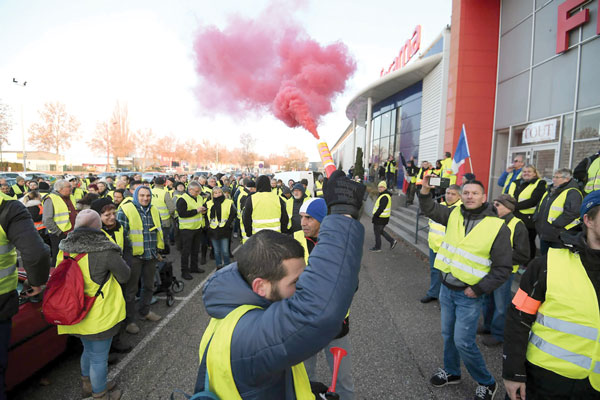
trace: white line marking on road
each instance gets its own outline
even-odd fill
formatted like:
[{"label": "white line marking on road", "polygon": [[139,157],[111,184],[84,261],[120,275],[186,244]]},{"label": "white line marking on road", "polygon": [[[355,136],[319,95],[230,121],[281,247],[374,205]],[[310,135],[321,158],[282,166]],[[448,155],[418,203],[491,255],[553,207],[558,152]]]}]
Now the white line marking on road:
[{"label": "white line marking on road", "polygon": [[115,379],[122,371],[163,328],[169,323],[172,318],[178,314],[181,310],[201,289],[207,280],[212,274],[211,272],[197,287],[195,287],[189,295],[183,298],[183,299],[172,312],[166,315],[153,330],[136,345],[131,352],[126,355],[108,375],[107,380],[108,381]]},{"label": "white line marking on road", "polygon": [[[180,297],[174,296],[174,300],[181,301],[185,300],[188,296],[184,297]],[[156,299],[162,300],[166,300],[168,298],[165,296],[155,296]]]}]

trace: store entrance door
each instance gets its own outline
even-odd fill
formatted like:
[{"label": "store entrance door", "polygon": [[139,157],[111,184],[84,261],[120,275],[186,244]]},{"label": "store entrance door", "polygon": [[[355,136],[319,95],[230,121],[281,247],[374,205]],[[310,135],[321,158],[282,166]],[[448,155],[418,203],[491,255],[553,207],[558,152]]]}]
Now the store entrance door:
[{"label": "store entrance door", "polygon": [[523,147],[515,148],[511,150],[511,160],[514,160],[515,156],[519,155],[523,156],[525,163],[534,165],[538,170],[542,178],[544,178],[548,181],[552,180],[553,171],[558,168],[558,147],[555,143],[550,145],[545,145],[525,148]]}]

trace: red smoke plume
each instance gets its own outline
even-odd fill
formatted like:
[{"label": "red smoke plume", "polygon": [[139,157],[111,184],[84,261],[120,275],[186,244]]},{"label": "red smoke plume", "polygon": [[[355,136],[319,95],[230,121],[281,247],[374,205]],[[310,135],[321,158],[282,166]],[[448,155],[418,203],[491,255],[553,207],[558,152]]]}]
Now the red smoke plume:
[{"label": "red smoke plume", "polygon": [[281,3],[279,7],[271,7],[254,20],[234,16],[223,30],[210,26],[201,27],[194,44],[194,53],[197,72],[201,78],[196,94],[205,110],[240,115],[248,111],[259,111],[268,108],[275,116],[290,127],[302,126],[309,131],[318,139],[317,126],[321,117],[331,111],[333,97],[344,90],[346,81],[355,71],[356,65],[344,44],[339,42],[324,47],[307,36],[306,32],[293,21],[290,8]]}]

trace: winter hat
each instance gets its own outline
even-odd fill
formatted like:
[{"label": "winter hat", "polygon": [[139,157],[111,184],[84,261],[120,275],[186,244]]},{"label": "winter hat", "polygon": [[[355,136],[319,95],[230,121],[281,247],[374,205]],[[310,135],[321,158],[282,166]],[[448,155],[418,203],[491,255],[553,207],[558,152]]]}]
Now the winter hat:
[{"label": "winter hat", "polygon": [[320,198],[315,198],[305,201],[300,208],[299,213],[305,213],[317,220],[320,224],[324,218],[327,214],[327,206],[324,199]]},{"label": "winter hat", "polygon": [[493,201],[497,202],[496,201],[502,204],[503,205],[512,212],[515,210],[517,202],[514,197],[508,194],[501,194],[501,195]]},{"label": "winter hat", "polygon": [[582,220],[583,220],[583,216],[589,212],[592,208],[597,206],[600,205],[600,190],[596,191],[594,191],[589,194],[585,197],[580,209],[580,215]]},{"label": "winter hat", "polygon": [[43,181],[38,184],[38,189],[42,191],[46,190],[50,190],[50,186],[47,182]]},{"label": "winter hat", "polygon": [[92,202],[90,208],[95,211],[100,215],[102,214],[102,211],[104,207],[113,203],[109,197],[104,197],[106,198],[100,198],[93,201]]},{"label": "winter hat", "polygon": [[305,189],[302,183],[297,183],[293,185],[292,191],[296,190],[300,190],[303,194],[305,191]]},{"label": "winter hat", "polygon": [[308,186],[308,181],[305,177],[304,179],[301,179],[300,183],[304,185]]},{"label": "winter hat", "polygon": [[383,187],[387,189],[387,185],[385,181],[380,181],[378,185],[378,187]]}]

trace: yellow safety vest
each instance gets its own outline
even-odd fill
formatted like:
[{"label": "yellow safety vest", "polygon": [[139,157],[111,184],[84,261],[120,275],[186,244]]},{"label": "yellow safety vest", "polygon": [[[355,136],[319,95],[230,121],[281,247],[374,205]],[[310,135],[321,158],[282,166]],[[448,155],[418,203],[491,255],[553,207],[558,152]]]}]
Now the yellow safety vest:
[{"label": "yellow safety vest", "polygon": [[[215,214],[215,218],[211,218],[209,222],[209,229],[215,229],[224,227],[227,222],[229,218],[231,207],[233,205],[233,201],[229,199],[225,199],[221,204],[221,218],[220,220],[216,218],[216,212]],[[207,215],[210,217],[211,210],[214,205],[213,199],[207,203]]]},{"label": "yellow safety vest", "polygon": [[153,196],[152,204],[157,207],[161,220],[161,221],[165,221],[169,219],[170,215],[165,201],[165,196],[168,192],[163,188],[153,188],[152,191],[152,198]]},{"label": "yellow safety vest", "polygon": [[[129,225],[129,237],[132,247],[134,256],[142,255],[144,251],[143,224],[140,214],[133,202],[129,202],[122,206],[122,210],[128,219]],[[164,244],[160,218],[158,211],[155,207],[151,205],[151,216],[153,221],[154,227],[149,230],[152,231],[157,230],[157,245],[158,249],[164,249]]]},{"label": "yellow safety vest", "polygon": [[[0,228],[0,295],[8,293],[16,290],[18,283],[17,260],[17,255],[15,247],[8,239],[5,231],[1,225]],[[0,205],[6,201],[12,201],[13,199],[3,193],[0,193]]]},{"label": "yellow safety vest", "polygon": [[[572,187],[565,190],[551,203],[550,208],[548,214],[547,223],[551,224],[563,213],[564,209],[564,204],[566,200],[567,195],[570,190],[575,190],[581,195],[579,189]],[[581,222],[580,218],[576,218],[564,227],[565,230],[568,230],[580,224]],[[542,204],[544,200],[547,196],[549,192],[546,192],[539,203]]]},{"label": "yellow safety vest", "polygon": [[271,192],[257,192],[250,196],[250,200],[252,203],[252,235],[262,230],[267,229],[281,232],[281,213],[280,198],[275,194]]},{"label": "yellow safety vest", "polygon": [[[223,319],[212,318],[201,339],[199,350],[200,365],[204,354],[206,351],[206,367],[209,378],[209,389],[221,399],[232,400],[242,400],[236,386],[231,366],[231,343],[234,330],[240,318],[249,311],[261,307],[250,305],[241,305],[232,311]],[[314,400],[315,397],[311,390],[309,380],[303,362],[291,367],[296,398],[298,400]]]},{"label": "yellow safety vest", "polygon": [[[205,216],[201,212],[191,217],[179,217],[179,229],[193,230],[202,229],[205,225]],[[186,202],[188,211],[196,210],[204,204],[204,199],[200,195],[195,199],[186,192],[180,197]]]},{"label": "yellow safety vest", "polygon": [[315,182],[315,186],[316,188],[315,193],[316,197],[323,197],[323,183],[318,180]]},{"label": "yellow safety vest", "polygon": [[120,226],[118,231],[114,231],[115,239],[106,231],[103,228],[102,230],[109,240],[114,243],[118,245],[123,251],[124,247],[124,230],[123,226]]},{"label": "yellow safety vest", "polygon": [[121,209],[124,205],[132,202],[133,201],[132,197],[124,197],[123,201],[120,203],[118,208]]},{"label": "yellow safety vest", "polygon": [[302,230],[300,230],[293,233],[293,237],[301,244],[304,250],[304,255],[305,263],[308,264],[308,260],[309,254],[308,250],[307,241]]},{"label": "yellow safety vest", "polygon": [[17,184],[13,184],[12,186],[13,192],[14,190],[15,195],[23,194],[23,192]]},{"label": "yellow safety vest", "polygon": [[453,160],[451,158],[447,158],[441,161],[442,167],[442,177],[445,178],[449,178],[450,180],[450,185],[456,184],[457,177],[454,173],[452,169],[452,164]]},{"label": "yellow safety vest", "polygon": [[586,184],[584,188],[585,193],[588,194],[593,191],[600,189],[600,157],[597,157],[588,168],[587,173],[587,180]]},{"label": "yellow safety vest", "polygon": [[[79,323],[72,325],[57,325],[58,334],[69,334],[92,335],[106,331],[125,319],[126,314],[125,307],[125,301],[122,290],[120,285],[112,273],[109,273],[109,278],[102,288],[102,294],[97,297],[88,313]],[[92,280],[90,275],[88,254],[78,261],[84,280],[84,293],[88,296],[93,297],[97,292],[100,286]],[[58,252],[57,261],[57,268],[64,257],[63,250]],[[72,258],[78,255],[76,253],[71,253]]]},{"label": "yellow safety vest", "polygon": [[73,198],[75,199],[75,203],[78,200],[82,199],[85,195],[85,194],[84,190],[78,187],[73,190]]},{"label": "yellow safety vest", "polygon": [[237,198],[237,202],[236,207],[237,205],[237,216],[240,221],[241,221],[243,208],[241,204],[241,200],[243,196],[248,196],[249,193],[246,190],[244,186],[240,187],[240,193],[239,193]]},{"label": "yellow safety vest", "polygon": [[[507,224],[507,225],[511,232],[511,238],[510,236],[511,243],[511,247],[515,246],[514,245],[514,236],[516,228],[516,227],[519,223],[523,224],[523,222],[518,218],[513,216],[513,217]],[[513,265],[513,269],[512,272],[515,273],[518,271],[519,267],[518,263],[517,265]]]},{"label": "yellow safety vest", "polygon": [[393,163],[388,161],[386,167],[386,173],[392,173],[392,174],[396,173],[396,167]]},{"label": "yellow safety vest", "polygon": [[379,207],[379,205],[381,198],[386,197],[388,200],[387,204],[385,208],[381,214],[380,213],[379,218],[390,218],[391,214],[391,205],[392,201],[391,196],[387,193],[383,193],[385,194],[380,194],[375,203],[373,209],[372,213],[375,214]]},{"label": "yellow safety vest", "polygon": [[[512,183],[511,180],[514,173],[515,172],[511,172],[507,175],[503,188],[502,193],[513,194],[515,189],[516,185],[514,185],[514,180]],[[521,170],[515,179],[515,181],[522,178],[522,168]],[[511,184],[511,188],[507,191],[507,189]]]},{"label": "yellow safety vest", "polygon": [[[521,191],[518,197],[517,202],[525,201],[530,199],[533,192],[539,183],[540,179],[538,179],[533,182],[529,183],[525,189]],[[519,210],[520,213],[528,215],[530,214],[534,214],[535,210],[536,210],[536,206],[525,209]],[[516,185],[513,183],[509,189],[509,194],[514,196],[514,193],[516,189]]]},{"label": "yellow safety vest", "polygon": [[545,300],[538,309],[536,319],[531,329],[526,355],[527,360],[531,363],[571,379],[588,379],[595,390],[600,391],[600,313],[595,289],[588,276],[578,254],[573,253],[567,249],[556,249],[550,248],[547,257],[547,288]]},{"label": "yellow safety vest", "polygon": [[[436,222],[429,218],[429,226],[428,241],[430,249],[432,249],[436,254],[443,241],[445,235],[446,227],[443,225]],[[448,206],[446,202],[443,202],[440,204],[449,207],[459,207],[463,203],[460,199],[450,206]]]},{"label": "yellow safety vest", "polygon": [[456,278],[469,285],[474,285],[487,275],[491,267],[490,252],[493,242],[505,221],[497,217],[486,216],[465,236],[464,218],[458,206],[450,214],[444,238],[436,257],[434,267],[446,273],[450,272]]},{"label": "yellow safety vest", "polygon": [[[55,223],[62,232],[69,231],[72,227],[69,217],[69,209],[62,197],[59,196],[51,192],[48,196],[51,200],[53,205],[54,214],[53,219]],[[73,195],[71,195],[71,200],[74,205],[76,201],[74,199]]]}]

